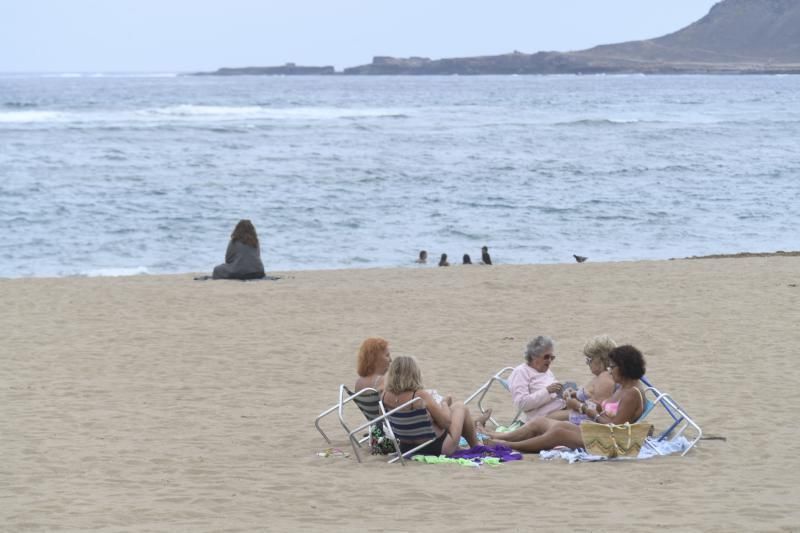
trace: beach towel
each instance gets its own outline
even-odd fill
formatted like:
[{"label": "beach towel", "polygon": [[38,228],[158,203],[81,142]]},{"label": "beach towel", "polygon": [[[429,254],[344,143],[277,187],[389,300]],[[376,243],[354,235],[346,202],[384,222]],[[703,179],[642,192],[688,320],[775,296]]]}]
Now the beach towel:
[{"label": "beach towel", "polygon": [[481,445],[466,449],[460,449],[448,456],[442,455],[438,456],[418,455],[413,455],[412,460],[429,464],[458,464],[464,466],[479,466],[484,465],[497,466],[504,462],[514,461],[522,459],[522,454],[518,453],[503,445],[496,445],[488,446]]},{"label": "beach towel", "polygon": [[685,437],[681,436],[671,440],[664,440],[660,441],[648,437],[646,440],[647,445],[643,446],[636,457],[617,457],[611,458],[603,456],[589,454],[583,449],[578,449],[574,450],[566,448],[558,448],[551,450],[541,451],[539,454],[541,460],[565,459],[570,463],[581,462],[634,460],[647,459],[657,456],[681,453],[687,449],[691,445]]},{"label": "beach towel", "polygon": [[457,464],[461,466],[474,467],[478,467],[483,465],[498,466],[500,463],[500,459],[496,458],[485,458],[483,461],[479,462],[467,459],[459,459],[448,457],[443,455],[439,456],[425,455],[415,455],[410,458],[414,461],[430,464]]},{"label": "beach towel", "polygon": [[[282,279],[280,276],[275,276],[265,275],[264,277],[251,279],[242,279],[226,278],[226,280],[231,281],[241,281],[245,282],[264,281],[273,281]],[[215,279],[209,275],[204,275],[192,278],[196,281],[206,281]]]},{"label": "beach towel", "polygon": [[450,457],[457,458],[461,458],[475,460],[486,458],[497,458],[502,462],[514,461],[522,459],[522,454],[518,452],[514,452],[511,448],[503,445],[493,445],[489,446],[483,445],[479,445],[474,447],[466,449],[460,449],[451,454]]}]

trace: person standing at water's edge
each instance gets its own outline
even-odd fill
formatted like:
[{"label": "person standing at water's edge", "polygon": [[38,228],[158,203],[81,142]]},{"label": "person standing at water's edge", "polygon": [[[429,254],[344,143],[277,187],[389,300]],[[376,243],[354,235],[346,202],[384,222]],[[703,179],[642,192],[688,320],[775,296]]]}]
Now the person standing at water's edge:
[{"label": "person standing at water's edge", "polygon": [[488,247],[483,245],[482,250],[482,264],[488,265],[492,265],[492,261],[488,251]]},{"label": "person standing at water's edge", "polygon": [[428,255],[426,250],[422,250],[419,252],[419,256],[415,263],[423,264],[427,264],[427,255]]},{"label": "person standing at water's edge", "polygon": [[252,279],[260,279],[265,277],[264,267],[260,255],[260,244],[254,226],[250,220],[243,219],[238,222],[231,236],[226,252],[225,263],[216,266],[213,271],[213,279],[237,279],[241,280]]},{"label": "person standing at water's edge", "polygon": [[447,254],[443,253],[438,264],[439,267],[445,267],[450,266],[450,265],[447,259]]}]

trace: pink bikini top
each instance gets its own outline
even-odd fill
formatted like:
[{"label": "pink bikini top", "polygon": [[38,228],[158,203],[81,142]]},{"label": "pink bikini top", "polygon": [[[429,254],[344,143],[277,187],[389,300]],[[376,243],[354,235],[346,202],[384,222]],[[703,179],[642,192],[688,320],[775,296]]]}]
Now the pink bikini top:
[{"label": "pink bikini top", "polygon": [[603,410],[606,415],[611,417],[616,416],[619,406],[619,402],[610,402],[606,400],[601,403]]},{"label": "pink bikini top", "polygon": [[[601,404],[604,413],[608,416],[612,417],[616,416],[620,402],[611,402],[605,399]],[[643,405],[642,393],[638,388],[634,387],[634,388],[638,393],[639,391],[640,399]]]}]

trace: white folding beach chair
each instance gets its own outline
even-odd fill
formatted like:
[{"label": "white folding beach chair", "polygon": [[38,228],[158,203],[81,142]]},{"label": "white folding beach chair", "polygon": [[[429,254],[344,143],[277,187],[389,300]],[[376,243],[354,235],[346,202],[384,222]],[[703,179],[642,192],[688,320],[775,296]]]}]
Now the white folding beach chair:
[{"label": "white folding beach chair", "polygon": [[[432,442],[437,438],[430,415],[424,405],[424,399],[416,397],[388,411],[380,400],[378,405],[382,415],[375,419],[371,423],[387,422],[383,426],[387,437],[391,439],[395,447],[395,457],[389,460],[389,464],[399,460],[405,466],[405,459],[411,456]],[[425,441],[406,452],[401,452],[400,441],[419,441]],[[358,433],[367,427],[370,423],[365,423],[351,431],[349,435],[351,442],[355,440]],[[404,409],[419,401],[423,401],[423,407],[409,411]],[[356,450],[356,456],[360,463],[360,456]]]},{"label": "white folding beach chair", "polygon": [[661,406],[669,417],[666,428],[653,438],[657,441],[672,440],[682,436],[687,439],[689,445],[681,455],[685,455],[702,437],[702,429],[687,413],[685,409],[681,406],[668,394],[659,390],[644,376],[640,379],[646,387],[644,395],[645,403],[644,410],[638,421],[642,421],[648,417],[657,406]]},{"label": "white folding beach chair", "polygon": [[[379,391],[373,388],[364,388],[355,393],[342,383],[339,388],[339,401],[316,417],[315,422],[315,426],[327,443],[331,443],[330,439],[322,429],[320,423],[322,419],[335,411],[338,415],[339,420],[353,446],[356,456],[360,463],[360,457],[357,450],[365,441],[369,440],[372,431],[372,427],[376,418],[380,417],[379,403],[380,397]],[[362,429],[369,428],[367,435],[354,440],[350,438],[351,431],[345,420],[344,409],[345,405],[353,401],[367,420],[367,424],[359,427]]]},{"label": "white folding beach chair", "polygon": [[[464,400],[464,405],[468,404],[477,398],[476,404],[481,414],[485,414],[486,410],[482,404],[487,394],[494,384],[497,383],[507,391],[510,391],[508,380],[508,376],[514,369],[514,367],[504,367],[495,373],[483,384],[475,391]],[[510,425],[519,420],[523,410],[517,409],[515,417],[506,425]],[[488,418],[496,427],[501,425],[492,415]]]}]

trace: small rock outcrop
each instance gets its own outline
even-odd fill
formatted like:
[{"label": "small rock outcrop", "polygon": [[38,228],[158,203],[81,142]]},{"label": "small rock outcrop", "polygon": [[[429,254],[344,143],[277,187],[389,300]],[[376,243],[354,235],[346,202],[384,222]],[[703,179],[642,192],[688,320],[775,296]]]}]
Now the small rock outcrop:
[{"label": "small rock outcrop", "polygon": [[213,72],[204,72],[194,73],[193,75],[231,76],[244,75],[332,75],[336,73],[333,66],[298,66],[294,63],[287,63],[282,66],[251,67],[229,68],[221,68]]}]

